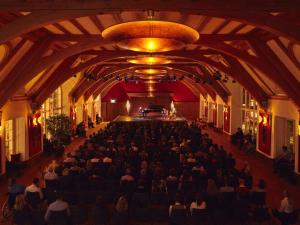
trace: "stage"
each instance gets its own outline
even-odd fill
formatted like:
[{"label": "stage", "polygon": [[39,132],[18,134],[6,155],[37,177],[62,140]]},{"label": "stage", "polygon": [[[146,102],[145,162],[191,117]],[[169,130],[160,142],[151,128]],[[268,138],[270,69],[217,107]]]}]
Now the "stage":
[{"label": "stage", "polygon": [[125,116],[119,115],[119,116],[115,118],[112,122],[149,122],[153,121],[170,122],[187,122],[187,120],[183,117],[174,117],[170,118],[166,117],[141,117]]}]

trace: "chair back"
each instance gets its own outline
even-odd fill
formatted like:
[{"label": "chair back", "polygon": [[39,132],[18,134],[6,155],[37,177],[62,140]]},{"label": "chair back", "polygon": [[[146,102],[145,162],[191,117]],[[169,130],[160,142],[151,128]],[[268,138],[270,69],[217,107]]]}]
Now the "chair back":
[{"label": "chair back", "polygon": [[50,211],[49,224],[54,225],[67,225],[68,223],[68,217],[67,210],[63,210],[59,211]]},{"label": "chair back", "polygon": [[14,224],[19,225],[24,225],[28,223],[29,216],[28,211],[22,210],[13,210],[13,220]]},{"label": "chair back", "polygon": [[34,207],[35,206],[37,206],[41,201],[40,197],[39,192],[27,192],[26,195],[26,199],[29,204]]},{"label": "chair back", "polygon": [[262,206],[266,204],[266,192],[252,192],[251,195],[251,200],[253,204],[260,206]]},{"label": "chair back", "polygon": [[47,189],[57,189],[58,187],[58,180],[54,179],[56,180],[49,180],[45,179],[45,184]]},{"label": "chair back", "polygon": [[184,208],[181,206],[173,206],[172,211],[170,217],[170,222],[173,224],[183,225],[186,224],[187,220],[187,212],[186,208]]},{"label": "chair back", "polygon": [[205,209],[192,209],[191,216],[192,221],[193,225],[198,225],[207,223],[208,219],[208,211]]},{"label": "chair back", "polygon": [[167,181],[167,189],[168,193],[172,192],[170,193],[177,192],[178,188],[178,181]]}]

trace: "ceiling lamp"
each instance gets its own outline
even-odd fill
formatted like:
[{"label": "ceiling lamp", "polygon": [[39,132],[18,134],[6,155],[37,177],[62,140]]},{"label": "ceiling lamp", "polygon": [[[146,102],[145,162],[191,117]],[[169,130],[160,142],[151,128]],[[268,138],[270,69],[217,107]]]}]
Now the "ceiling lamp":
[{"label": "ceiling lamp", "polygon": [[121,48],[130,50],[134,51],[145,52],[164,52],[168,51],[175,50],[182,48],[186,45],[196,42],[199,38],[199,34],[197,31],[190,27],[179,23],[163,21],[155,20],[145,20],[141,21],[136,21],[123,23],[119,24],[109,27],[102,32],[103,39],[114,41]]},{"label": "ceiling lamp", "polygon": [[154,65],[159,65],[168,64],[172,62],[173,61],[165,57],[161,56],[139,56],[132,59],[128,59],[127,61],[133,64],[137,64]]},{"label": "ceiling lamp", "polygon": [[166,74],[167,72],[167,70],[162,69],[158,69],[151,68],[147,69],[139,69],[135,70],[135,73],[144,74],[152,75],[157,74]]}]

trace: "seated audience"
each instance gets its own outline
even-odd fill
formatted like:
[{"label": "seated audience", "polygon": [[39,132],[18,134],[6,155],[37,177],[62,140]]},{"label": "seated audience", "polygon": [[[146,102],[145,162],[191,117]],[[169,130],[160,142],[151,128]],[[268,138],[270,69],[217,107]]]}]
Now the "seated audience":
[{"label": "seated audience", "polygon": [[56,200],[48,206],[45,216],[45,221],[49,222],[49,221],[53,215],[51,215],[56,213],[54,212],[60,212],[65,213],[66,217],[64,218],[68,219],[66,218],[71,215],[68,203],[64,201],[63,202],[62,194],[60,193],[56,193]]}]

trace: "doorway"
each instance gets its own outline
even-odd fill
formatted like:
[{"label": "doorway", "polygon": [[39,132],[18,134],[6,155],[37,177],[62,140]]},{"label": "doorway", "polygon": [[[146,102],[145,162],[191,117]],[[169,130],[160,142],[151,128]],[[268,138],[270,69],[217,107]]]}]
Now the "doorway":
[{"label": "doorway", "polygon": [[276,157],[281,154],[282,154],[282,147],[287,145],[287,149],[294,154],[294,149],[295,143],[294,145],[295,139],[295,131],[294,133],[295,127],[295,121],[287,118],[276,116],[275,119],[275,157]]}]

